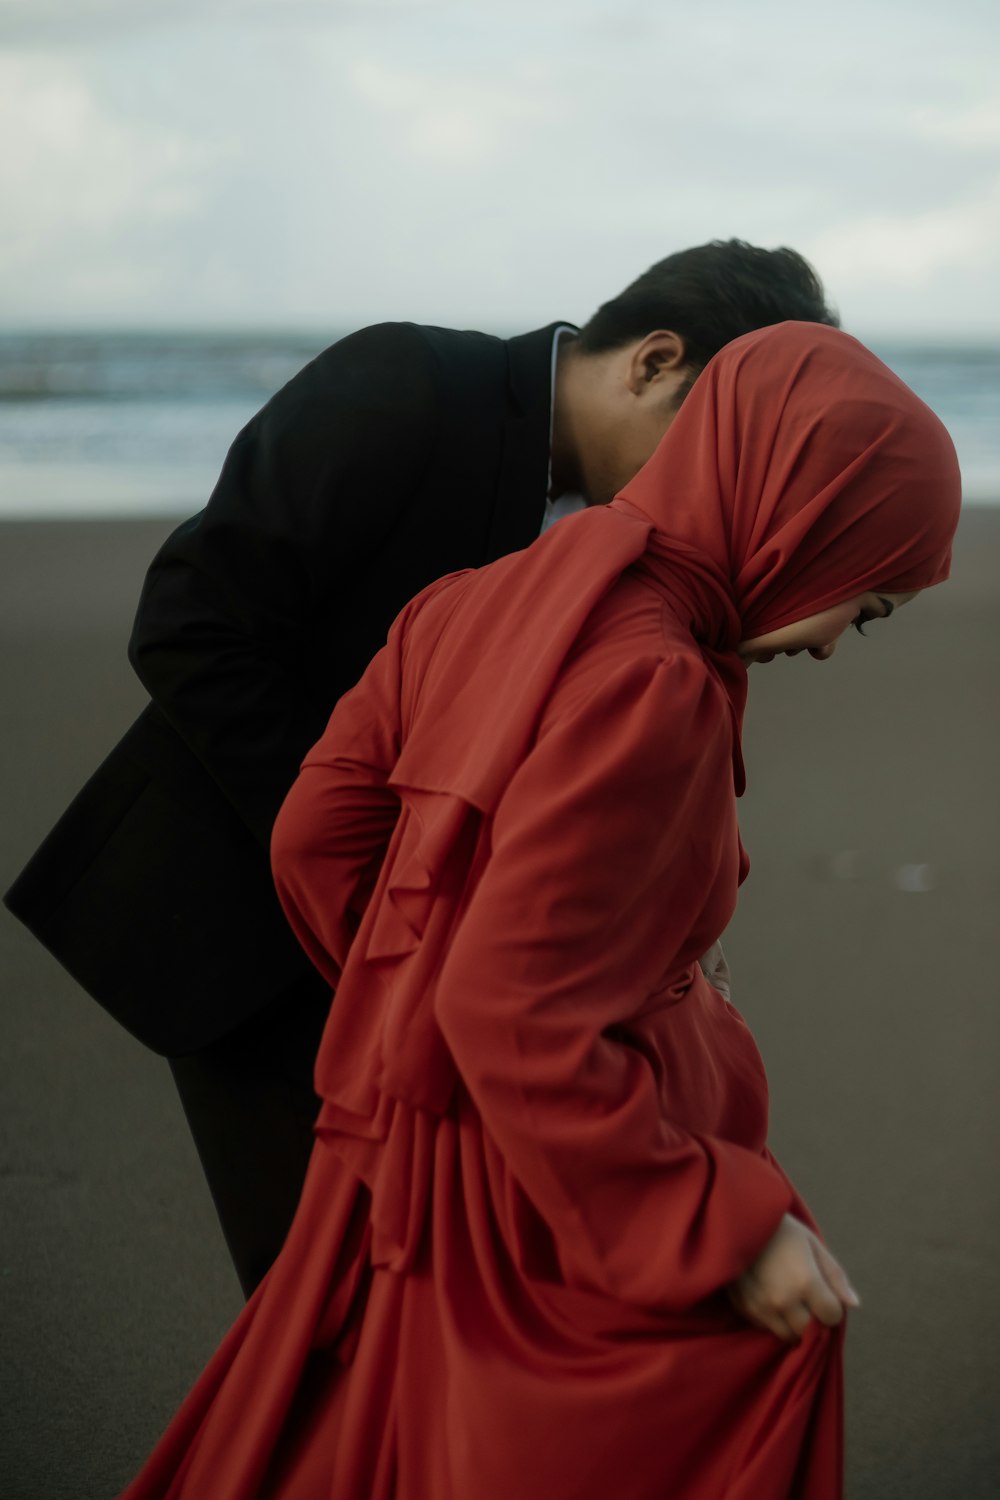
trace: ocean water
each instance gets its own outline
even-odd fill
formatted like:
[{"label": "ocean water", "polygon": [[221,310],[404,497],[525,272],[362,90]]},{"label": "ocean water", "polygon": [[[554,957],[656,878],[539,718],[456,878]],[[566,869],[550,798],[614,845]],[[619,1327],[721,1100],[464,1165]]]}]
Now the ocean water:
[{"label": "ocean water", "polygon": [[[316,334],[94,333],[0,334],[0,518],[191,514],[206,503],[232,438],[273,393],[337,336],[336,330],[319,330]],[[951,431],[962,463],[965,499],[972,504],[1000,504],[1000,345],[872,343],[877,352],[938,413]]]}]

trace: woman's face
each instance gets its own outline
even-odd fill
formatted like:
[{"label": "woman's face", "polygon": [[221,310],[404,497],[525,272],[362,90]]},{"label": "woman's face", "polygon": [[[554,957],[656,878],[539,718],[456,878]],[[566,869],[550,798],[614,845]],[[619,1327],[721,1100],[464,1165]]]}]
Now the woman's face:
[{"label": "woman's face", "polygon": [[834,653],[839,639],[852,623],[887,618],[895,609],[915,598],[918,591],[898,593],[869,592],[817,614],[763,635],[742,641],[737,649],[740,656],[746,663],[769,662],[782,653],[791,657],[805,650],[816,660],[828,660]]}]

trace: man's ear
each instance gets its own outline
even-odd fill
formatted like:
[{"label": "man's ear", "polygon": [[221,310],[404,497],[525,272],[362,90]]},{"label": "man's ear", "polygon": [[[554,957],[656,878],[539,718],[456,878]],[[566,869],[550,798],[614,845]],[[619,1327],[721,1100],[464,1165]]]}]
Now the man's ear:
[{"label": "man's ear", "polygon": [[628,363],[627,384],[633,394],[640,394],[644,388],[655,385],[658,379],[664,375],[674,373],[685,365],[686,350],[683,338],[677,333],[667,330],[657,330],[648,334],[632,347]]}]

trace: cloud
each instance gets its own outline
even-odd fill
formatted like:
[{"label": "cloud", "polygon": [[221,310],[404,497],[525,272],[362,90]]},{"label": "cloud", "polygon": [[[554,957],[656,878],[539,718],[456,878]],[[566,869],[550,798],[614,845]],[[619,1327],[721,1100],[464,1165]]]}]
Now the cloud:
[{"label": "cloud", "polygon": [[367,57],[353,64],[349,72],[356,95],[381,114],[395,118],[400,143],[406,151],[440,164],[468,163],[523,150],[530,134],[550,126],[561,117],[560,101],[554,94],[538,89],[539,66],[530,62],[517,65],[511,75],[491,79],[393,67]]},{"label": "cloud", "polygon": [[875,214],[833,226],[810,239],[809,254],[831,280],[924,287],[940,273],[983,269],[994,261],[1000,241],[1000,178],[987,191],[967,200],[910,213]]},{"label": "cloud", "polygon": [[325,25],[373,15],[389,18],[428,8],[428,0],[3,0],[0,9],[0,42],[19,46],[85,44],[197,22],[201,24],[306,26]]},{"label": "cloud", "polygon": [[[681,246],[728,234],[808,252],[843,309],[891,307],[895,320],[983,308],[987,262],[1000,246],[991,150],[999,126],[990,88],[997,69],[995,28],[976,22],[974,0],[951,0],[948,15],[922,0],[843,0],[837,24],[820,42],[797,2],[762,0],[752,14],[733,0],[675,11],[651,0],[355,0],[0,0],[0,29],[21,23],[35,38],[0,60],[1,315],[10,319],[354,324],[394,316],[511,327],[560,315],[580,318],[655,259]],[[71,39],[43,46],[46,29]]]},{"label": "cloud", "polygon": [[0,198],[7,206],[0,230],[0,270],[13,288],[36,275],[40,266],[63,267],[49,294],[56,299],[71,285],[95,290],[113,274],[120,289],[149,287],[149,277],[138,262],[130,264],[122,252],[126,240],[138,232],[162,237],[195,211],[201,200],[201,180],[213,153],[175,129],[161,130],[116,117],[103,103],[86,77],[67,60],[37,55],[15,58],[0,56]]},{"label": "cloud", "polygon": [[923,108],[913,111],[910,118],[913,129],[929,140],[952,144],[972,150],[980,148],[990,149],[1000,144],[1000,101],[991,98],[974,105],[953,110],[937,108]]}]

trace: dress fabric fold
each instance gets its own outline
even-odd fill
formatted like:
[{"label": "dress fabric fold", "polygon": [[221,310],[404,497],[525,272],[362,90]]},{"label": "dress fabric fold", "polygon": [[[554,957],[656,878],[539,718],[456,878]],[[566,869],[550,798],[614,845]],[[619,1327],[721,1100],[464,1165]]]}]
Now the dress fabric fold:
[{"label": "dress fabric fold", "polygon": [[[738,1320],[723,1292],[799,1200],[766,1148],[767,1082],[744,1021],[703,978],[696,959],[728,922],[745,864],[735,818],[735,709],[718,675],[642,569],[629,571],[649,531],[636,517],[601,510],[564,522],[565,534],[489,570],[499,600],[527,568],[532,591],[568,551],[607,561],[609,533],[627,544],[550,661],[540,706],[487,727],[493,756],[464,759],[455,724],[446,783],[430,750],[449,703],[420,689],[463,614],[488,614],[483,574],[456,575],[427,590],[404,614],[361,684],[341,701],[280,814],[272,851],[280,896],[298,936],[337,992],[316,1064],[317,1141],[295,1224],[281,1255],[126,1496],[451,1500],[547,1497],[834,1497],[839,1493],[839,1333],[815,1328],[795,1350]],[[492,686],[484,673],[481,716],[489,719]],[[428,759],[415,752],[426,723]]]}]

